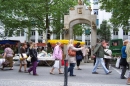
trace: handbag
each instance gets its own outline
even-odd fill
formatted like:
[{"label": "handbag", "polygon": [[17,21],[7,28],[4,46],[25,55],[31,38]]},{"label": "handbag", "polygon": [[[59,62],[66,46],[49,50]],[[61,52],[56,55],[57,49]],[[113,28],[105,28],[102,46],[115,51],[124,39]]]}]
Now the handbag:
[{"label": "handbag", "polygon": [[27,58],[27,54],[25,53],[21,54],[24,56],[22,57],[20,53],[20,59],[21,61],[26,59]]},{"label": "handbag", "polygon": [[76,51],[73,50],[69,48],[68,53],[69,56],[74,56],[72,57],[76,56]]},{"label": "handbag", "polygon": [[76,55],[76,59],[78,60],[82,60],[82,56],[80,55]]},{"label": "handbag", "polygon": [[29,56],[27,59],[27,61],[31,62],[31,58],[33,57]]}]

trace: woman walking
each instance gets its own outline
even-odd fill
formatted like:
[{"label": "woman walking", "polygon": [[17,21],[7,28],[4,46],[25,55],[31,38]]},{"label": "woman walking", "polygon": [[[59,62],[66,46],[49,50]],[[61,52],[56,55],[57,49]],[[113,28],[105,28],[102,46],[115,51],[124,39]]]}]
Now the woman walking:
[{"label": "woman walking", "polygon": [[[127,60],[127,61],[129,65],[130,68],[130,43],[129,41],[126,47]],[[127,80],[127,84],[130,85],[130,72],[129,70],[129,75]]]},{"label": "woman walking", "polygon": [[[24,72],[27,73],[28,73],[26,69],[27,68],[27,64],[26,57],[27,57],[26,52],[27,45],[25,44],[26,43],[22,44],[22,46],[20,50],[21,57],[22,59],[20,61],[20,65],[19,72],[23,72],[22,71],[21,69],[23,65],[24,67]],[[25,58],[24,55],[23,54],[25,54]]]},{"label": "woman walking", "polygon": [[[5,58],[8,62],[9,60],[9,64],[10,70],[13,70],[13,55],[14,53],[12,49],[11,49],[9,44],[6,44],[6,47],[4,51],[4,55],[3,58]],[[2,69],[3,71],[4,67],[4,65]]]},{"label": "woman walking", "polygon": [[[70,66],[69,64],[68,72],[70,72],[70,76],[77,76],[73,74],[73,70],[75,66],[76,61],[76,51],[82,50],[84,48],[75,48],[73,45],[73,41],[74,40],[70,39],[67,49],[68,53],[67,51],[67,55],[66,59],[68,59]],[[72,51],[75,52],[75,54],[71,55],[73,54],[69,54],[72,53],[68,51]]]},{"label": "woman walking", "polygon": [[126,60],[127,56],[126,51],[126,45],[128,44],[128,40],[125,40],[123,44],[123,46],[121,50],[121,55],[122,53],[120,64],[122,67],[121,77],[119,78],[123,79],[126,79],[125,75],[128,64]]},{"label": "woman walking", "polygon": [[61,71],[61,62],[62,58],[63,54],[62,56],[63,53],[62,52],[61,43],[59,42],[58,41],[54,49],[53,54],[53,58],[55,59],[55,63],[50,72],[50,74],[55,74],[53,72],[55,68],[58,68],[59,72],[59,74],[63,74]]},{"label": "woman walking", "polygon": [[36,47],[37,49],[37,44],[33,43],[32,43],[29,49],[29,54],[31,58],[31,61],[32,65],[29,69],[28,71],[30,75],[31,71],[33,71],[33,75],[35,76],[39,76],[38,75],[36,71],[37,63],[38,60],[37,55],[37,51]]},{"label": "woman walking", "polygon": [[[83,54],[81,50],[77,51],[76,52],[76,58],[77,66],[77,70],[82,70],[80,67],[79,69],[80,63],[81,62],[83,58]],[[80,43],[77,43],[76,46],[76,48],[81,48]],[[77,57],[80,56],[80,58]]]}]

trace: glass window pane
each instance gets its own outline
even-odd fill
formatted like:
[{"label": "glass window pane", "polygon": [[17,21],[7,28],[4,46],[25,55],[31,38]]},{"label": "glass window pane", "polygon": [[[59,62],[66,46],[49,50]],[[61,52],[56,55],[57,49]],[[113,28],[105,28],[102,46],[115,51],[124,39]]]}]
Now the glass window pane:
[{"label": "glass window pane", "polygon": [[21,30],[21,36],[24,36],[24,30]]}]

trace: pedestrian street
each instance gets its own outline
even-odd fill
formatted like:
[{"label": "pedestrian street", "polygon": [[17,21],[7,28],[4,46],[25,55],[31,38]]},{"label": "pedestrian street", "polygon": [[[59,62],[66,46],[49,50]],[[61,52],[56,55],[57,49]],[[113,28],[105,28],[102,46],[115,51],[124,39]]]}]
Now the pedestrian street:
[{"label": "pedestrian street", "polygon": [[[37,74],[38,72],[39,76],[34,76],[27,73],[20,73],[18,72],[19,66],[15,64],[14,66],[14,70],[3,70],[5,71],[0,70],[0,86],[64,86],[64,74],[59,74],[57,69],[54,70],[55,75],[51,75],[49,74],[51,67],[43,66],[38,66],[37,69]],[[127,86],[126,83],[126,79],[120,79],[120,75],[121,69],[117,69],[112,67],[110,70],[112,71],[112,73],[108,75],[106,75],[102,68],[102,67],[99,66],[97,70],[97,72],[100,74],[92,74],[93,64],[91,63],[83,63],[82,61],[81,66],[82,70],[77,70],[75,66],[74,73],[77,76],[73,77],[68,76],[68,86]],[[64,67],[61,67],[62,71],[64,70]],[[127,73],[125,74],[128,74],[128,70]]]}]

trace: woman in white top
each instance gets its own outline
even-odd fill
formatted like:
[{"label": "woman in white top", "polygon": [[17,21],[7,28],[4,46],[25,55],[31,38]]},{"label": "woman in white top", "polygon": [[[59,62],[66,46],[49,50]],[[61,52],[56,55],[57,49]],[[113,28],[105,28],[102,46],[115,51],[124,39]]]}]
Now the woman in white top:
[{"label": "woman in white top", "polygon": [[106,68],[109,69],[110,60],[111,58],[112,52],[109,48],[109,46],[106,46],[106,49],[103,50],[111,56],[104,55],[104,59]]}]

